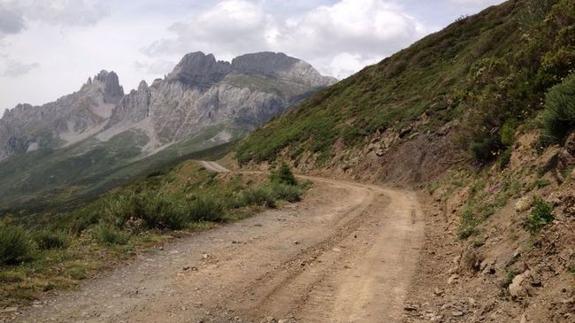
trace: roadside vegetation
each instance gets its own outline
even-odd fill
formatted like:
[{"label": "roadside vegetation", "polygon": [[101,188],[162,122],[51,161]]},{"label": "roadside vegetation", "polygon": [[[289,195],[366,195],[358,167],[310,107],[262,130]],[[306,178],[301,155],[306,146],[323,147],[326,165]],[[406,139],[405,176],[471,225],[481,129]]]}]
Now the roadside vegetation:
[{"label": "roadside vegetation", "polygon": [[4,215],[0,220],[0,307],[34,300],[41,292],[56,289],[73,287],[81,280],[89,277],[98,270],[105,268],[174,237],[182,236],[189,232],[213,227],[218,224],[242,219],[266,208],[274,208],[284,202],[300,202],[308,184],[298,182],[287,165],[282,165],[268,177],[210,173],[202,169],[193,162],[186,162],[170,171],[152,174],[145,179],[111,192],[88,204],[69,211],[54,211],[20,217],[13,215]]}]

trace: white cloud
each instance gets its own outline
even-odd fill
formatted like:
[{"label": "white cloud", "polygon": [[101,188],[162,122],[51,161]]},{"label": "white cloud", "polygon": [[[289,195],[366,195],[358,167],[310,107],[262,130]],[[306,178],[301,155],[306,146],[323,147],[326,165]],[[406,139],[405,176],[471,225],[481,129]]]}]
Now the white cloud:
[{"label": "white cloud", "polygon": [[32,22],[37,21],[55,25],[82,26],[94,24],[104,17],[109,14],[109,8],[100,1],[94,0],[0,0],[0,15],[2,12],[11,14],[12,24],[19,24],[17,31],[21,31],[24,26],[24,20]]},{"label": "white cloud", "polygon": [[12,78],[21,76],[27,74],[33,70],[39,67],[39,63],[30,63],[28,64],[9,58],[4,61],[0,62],[0,75],[3,76]]},{"label": "white cloud", "polygon": [[189,22],[181,22],[172,25],[168,30],[174,34],[174,38],[158,40],[148,47],[144,51],[152,56],[156,56],[164,54],[176,54],[180,56],[191,51],[203,50],[203,51],[224,53],[253,51],[255,47],[260,47],[266,43],[266,34],[270,29],[272,22],[270,17],[266,15],[261,6],[251,2],[242,0],[228,0],[220,2],[213,7],[192,17]]},{"label": "white cloud", "polygon": [[176,64],[174,61],[160,59],[158,60],[147,60],[137,61],[133,64],[137,69],[141,70],[145,73],[151,75],[166,75],[173,69]]},{"label": "white cloud", "polygon": [[[244,0],[228,0],[220,2],[215,6],[193,16],[188,21],[174,24],[170,29],[173,37],[156,41],[143,50],[152,57],[178,57],[188,52],[200,50],[213,53],[220,57],[231,57],[245,53],[263,50],[281,51],[309,61],[325,73],[341,77],[346,76],[356,71],[358,66],[366,62],[373,63],[408,45],[426,33],[426,28],[414,18],[405,13],[401,7],[387,0],[342,0],[332,4],[315,7],[293,16],[284,17],[284,15],[265,11],[264,3]],[[345,66],[337,65],[342,62],[346,62]]]},{"label": "white cloud", "polygon": [[24,29],[24,20],[20,12],[5,3],[0,2],[0,38],[2,35],[13,34],[18,33]]},{"label": "white cloud", "polygon": [[451,2],[457,4],[462,4],[481,5],[481,6],[498,4],[502,2],[502,0],[448,0]]},{"label": "white cloud", "polygon": [[286,28],[279,37],[279,45],[293,48],[299,52],[306,54],[321,55],[337,53],[342,50],[368,54],[386,55],[400,46],[404,46],[421,35],[424,28],[413,18],[402,12],[401,8],[382,0],[343,0],[332,6],[325,6],[314,9],[298,20],[289,21]]},{"label": "white cloud", "polygon": [[329,70],[333,76],[341,79],[360,70],[366,66],[370,65],[375,64],[381,60],[381,56],[373,56],[365,58],[364,55],[359,54],[341,53],[332,58],[327,64],[327,70]]}]

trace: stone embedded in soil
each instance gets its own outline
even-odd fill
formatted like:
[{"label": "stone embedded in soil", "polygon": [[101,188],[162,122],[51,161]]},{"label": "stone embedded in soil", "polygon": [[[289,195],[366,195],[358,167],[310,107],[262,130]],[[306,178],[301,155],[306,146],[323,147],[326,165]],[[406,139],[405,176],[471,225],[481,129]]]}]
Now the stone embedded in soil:
[{"label": "stone embedded in soil", "polygon": [[531,206],[533,202],[533,198],[530,196],[524,196],[517,201],[514,208],[516,212],[520,213],[521,212],[527,211]]},{"label": "stone embedded in soil", "polygon": [[458,279],[459,279],[459,275],[455,274],[451,276],[450,276],[447,282],[450,285],[457,283]]},{"label": "stone embedded in soil", "polygon": [[530,275],[530,271],[528,270],[523,273],[514,277],[511,284],[510,284],[508,289],[510,294],[513,298],[517,298],[521,297],[526,294],[526,286],[523,284]]},{"label": "stone embedded in soil", "polygon": [[9,313],[16,312],[18,311],[18,307],[7,307],[0,311],[4,313]]},{"label": "stone embedded in soil", "polygon": [[465,315],[466,314],[461,311],[453,311],[452,314],[455,317],[460,317]]}]

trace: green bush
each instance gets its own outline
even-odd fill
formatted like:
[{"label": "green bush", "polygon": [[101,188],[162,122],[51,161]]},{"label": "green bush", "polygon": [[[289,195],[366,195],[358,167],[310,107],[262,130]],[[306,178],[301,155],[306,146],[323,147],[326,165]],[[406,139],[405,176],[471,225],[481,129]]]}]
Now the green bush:
[{"label": "green bush", "polygon": [[68,242],[68,238],[66,234],[62,232],[54,232],[46,230],[42,230],[34,233],[33,238],[40,250],[44,250],[57,249],[63,249],[67,247]]},{"label": "green bush", "polygon": [[95,239],[101,243],[108,245],[123,245],[127,244],[130,238],[129,234],[120,230],[112,225],[102,223],[95,227],[93,233]]},{"label": "green bush", "polygon": [[468,208],[464,210],[462,217],[460,226],[458,236],[461,240],[469,239],[468,238],[478,233],[477,226],[479,225],[479,221],[475,215],[474,215],[472,210],[468,206]]},{"label": "green bush", "polygon": [[568,77],[560,84],[552,88],[546,95],[545,108],[543,115],[543,134],[545,142],[550,143],[556,143],[564,139],[567,134],[575,128],[575,73]]},{"label": "green bush", "polygon": [[256,205],[263,206],[271,208],[276,208],[276,202],[272,191],[267,188],[261,187],[257,188],[248,189],[242,193],[240,198],[241,204],[246,205]]},{"label": "green bush", "polygon": [[512,153],[512,149],[510,148],[508,148],[501,153],[499,161],[499,165],[500,169],[505,169],[509,164],[511,160]]},{"label": "green bush", "polygon": [[190,217],[187,211],[187,204],[184,197],[177,195],[161,194],[153,193],[139,194],[136,198],[134,216],[143,220],[145,226],[149,229],[166,229],[177,230],[185,228],[190,221]]},{"label": "green bush", "polygon": [[273,194],[277,199],[284,200],[292,203],[301,201],[301,197],[303,193],[301,188],[297,186],[275,183],[270,186]]},{"label": "green bush", "polygon": [[474,160],[482,164],[488,163],[492,161],[495,157],[500,147],[498,140],[493,138],[483,138],[475,141],[471,143],[470,148]]},{"label": "green bush", "polygon": [[552,213],[553,209],[551,205],[540,198],[535,198],[533,205],[533,209],[526,221],[525,225],[528,231],[532,233],[537,233],[545,226],[553,221],[554,217]]},{"label": "green bush", "polygon": [[78,210],[74,212],[70,215],[70,220],[69,231],[71,234],[78,235],[90,227],[98,223],[100,217],[100,213],[90,207],[86,207]]},{"label": "green bush", "polygon": [[104,219],[113,224],[119,227],[124,227],[126,223],[135,218],[136,218],[137,208],[137,199],[138,197],[136,193],[130,191],[125,193],[112,195],[104,199],[97,207],[97,212],[100,216],[99,217]]},{"label": "green bush", "polygon": [[212,198],[201,197],[193,201],[189,205],[189,211],[188,209],[189,220],[198,221],[210,221],[214,222],[223,220],[224,210],[223,206],[214,199]]},{"label": "green bush", "polygon": [[289,166],[285,163],[281,163],[283,164],[277,169],[271,173],[270,178],[271,182],[289,185],[297,185],[297,181]]},{"label": "green bush", "polygon": [[31,258],[33,249],[33,245],[29,236],[28,233],[19,227],[7,225],[0,225],[0,265],[14,265]]},{"label": "green bush", "polygon": [[511,147],[513,144],[515,140],[515,133],[516,127],[517,122],[515,120],[511,119],[512,120],[507,120],[503,125],[500,130],[500,140],[503,145],[507,147]]}]

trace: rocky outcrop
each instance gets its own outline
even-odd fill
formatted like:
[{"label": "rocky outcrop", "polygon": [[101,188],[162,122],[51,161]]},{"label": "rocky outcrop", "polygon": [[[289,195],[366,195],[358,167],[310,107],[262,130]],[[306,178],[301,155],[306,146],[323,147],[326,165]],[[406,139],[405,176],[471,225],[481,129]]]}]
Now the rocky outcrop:
[{"label": "rocky outcrop", "polygon": [[322,76],[309,64],[284,54],[267,52],[243,55],[230,62],[217,61],[213,55],[197,52],[186,55],[165,79],[157,80],[150,86],[143,80],[137,89],[125,95],[116,73],[103,70],[85,83],[79,91],[43,106],[20,105],[6,112],[0,122],[0,161],[12,155],[45,148],[53,149],[73,144],[92,137],[104,142],[125,131],[136,129],[144,132],[150,139],[147,149],[153,151],[198,134],[208,128],[221,125],[227,125],[249,131],[281,113],[296,101],[314,89],[333,84],[335,79]]},{"label": "rocky outcrop", "polygon": [[208,87],[222,80],[225,76],[231,72],[231,68],[230,63],[221,61],[216,61],[215,57],[211,54],[207,55],[201,52],[196,52],[185,55],[184,57],[171,73],[168,75],[167,80],[173,82],[179,82],[189,86],[204,87]]},{"label": "rocky outcrop", "polygon": [[118,76],[113,72],[102,71],[96,76],[81,87],[80,91],[63,97],[54,102],[41,106],[33,106],[26,104],[21,104],[10,110],[6,111],[0,122],[0,160],[15,154],[19,154],[42,148],[52,149],[78,142],[100,131],[107,121],[116,105],[124,95],[123,89],[119,84]]},{"label": "rocky outcrop", "polygon": [[150,86],[142,82],[138,89],[125,96],[114,110],[105,131],[98,137],[103,140],[132,127],[144,130],[150,139],[148,150],[155,151],[165,146],[199,134],[209,128],[220,127],[229,127],[238,128],[244,131],[250,131],[284,111],[296,101],[314,89],[326,86],[333,83],[334,79],[320,75],[311,65],[283,54],[269,52],[243,55],[235,59],[230,63],[216,60],[214,56],[198,52],[187,54],[164,80],[157,80]]},{"label": "rocky outcrop", "polygon": [[248,54],[235,58],[232,62],[232,69],[239,73],[248,74],[256,74],[269,76],[295,82],[302,83],[312,87],[322,87],[331,85],[337,81],[333,78],[323,76],[319,73],[309,64],[300,60],[290,57],[282,53],[263,52],[261,53]]}]

